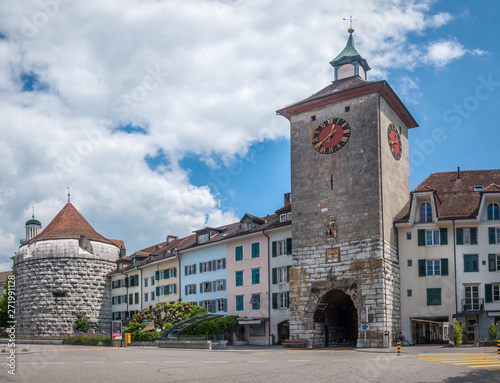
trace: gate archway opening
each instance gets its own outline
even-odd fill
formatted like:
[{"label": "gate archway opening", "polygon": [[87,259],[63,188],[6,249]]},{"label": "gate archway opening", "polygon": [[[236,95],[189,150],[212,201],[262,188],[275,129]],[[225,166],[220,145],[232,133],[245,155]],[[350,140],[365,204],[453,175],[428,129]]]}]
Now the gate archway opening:
[{"label": "gate archway opening", "polygon": [[333,289],[324,294],[319,303],[314,314],[314,322],[323,324],[324,343],[325,347],[332,346],[337,346],[356,345],[358,336],[358,317],[357,310],[351,298],[344,291]]}]

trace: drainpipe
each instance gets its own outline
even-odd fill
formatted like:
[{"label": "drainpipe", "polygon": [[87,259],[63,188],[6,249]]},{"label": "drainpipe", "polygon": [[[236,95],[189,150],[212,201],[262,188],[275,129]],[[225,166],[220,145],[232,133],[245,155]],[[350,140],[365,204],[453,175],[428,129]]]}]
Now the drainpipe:
[{"label": "drainpipe", "polygon": [[[458,313],[458,301],[457,280],[457,264],[456,243],[456,237],[455,239],[456,232],[455,223],[455,219],[453,219],[453,236],[452,234],[453,241],[454,261],[455,277],[455,281],[454,285],[455,289],[455,311],[457,315]],[[452,318],[453,320],[453,315]]]},{"label": "drainpipe", "polygon": [[265,228],[262,232],[267,238],[267,242],[268,262],[268,276],[267,280],[268,286],[268,314],[269,342],[270,347],[272,344],[271,322],[271,313],[272,295],[270,291],[270,286],[271,284],[269,283],[271,276],[270,271],[271,273],[271,258],[269,255],[269,248],[270,240],[269,236],[265,233]]}]

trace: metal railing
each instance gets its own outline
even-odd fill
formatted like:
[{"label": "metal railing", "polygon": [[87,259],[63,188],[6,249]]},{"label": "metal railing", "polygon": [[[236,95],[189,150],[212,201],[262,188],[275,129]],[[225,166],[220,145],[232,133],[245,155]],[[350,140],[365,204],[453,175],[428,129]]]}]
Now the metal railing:
[{"label": "metal railing", "polygon": [[482,310],[484,310],[484,298],[464,298],[461,300],[463,311]]}]

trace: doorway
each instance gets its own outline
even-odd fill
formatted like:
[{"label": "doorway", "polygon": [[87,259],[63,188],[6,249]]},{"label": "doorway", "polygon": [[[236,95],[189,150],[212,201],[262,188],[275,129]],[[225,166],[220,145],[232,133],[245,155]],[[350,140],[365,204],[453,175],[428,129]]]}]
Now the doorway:
[{"label": "doorway", "polygon": [[351,298],[347,294],[340,290],[329,290],[321,299],[314,314],[314,322],[323,324],[324,347],[335,346],[356,345],[358,334],[358,313]]}]

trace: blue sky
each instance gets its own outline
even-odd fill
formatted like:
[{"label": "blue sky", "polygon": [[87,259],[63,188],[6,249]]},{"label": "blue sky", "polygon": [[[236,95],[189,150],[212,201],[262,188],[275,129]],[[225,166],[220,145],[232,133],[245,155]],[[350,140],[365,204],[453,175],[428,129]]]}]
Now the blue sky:
[{"label": "blue sky", "polygon": [[35,215],[45,227],[66,202],[66,187],[70,185],[73,204],[103,236],[125,240],[129,253],[162,241],[167,234],[184,236],[206,225],[216,226],[239,220],[245,212],[261,216],[272,213],[282,205],[284,193],[290,191],[289,123],[274,113],[279,108],[305,98],[329,84],[334,79],[329,62],[346,46],[348,22],[341,20],[353,14],[355,46],[371,67],[368,80],[386,79],[421,126],[410,131],[410,184],[414,189],[430,172],[498,168],[500,73],[497,17],[500,6],[495,0],[476,1],[356,0],[349,1],[311,0],[179,0],[159,1],[119,0],[75,2],[26,0],[22,2],[4,1],[0,6],[0,151],[0,271],[11,268],[10,259],[24,234],[24,225],[35,205]]}]

